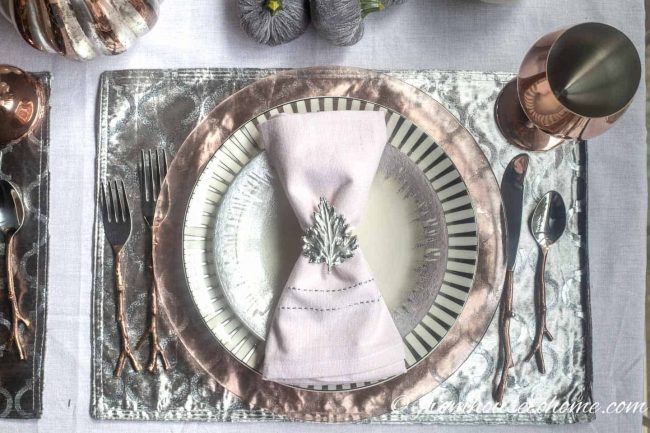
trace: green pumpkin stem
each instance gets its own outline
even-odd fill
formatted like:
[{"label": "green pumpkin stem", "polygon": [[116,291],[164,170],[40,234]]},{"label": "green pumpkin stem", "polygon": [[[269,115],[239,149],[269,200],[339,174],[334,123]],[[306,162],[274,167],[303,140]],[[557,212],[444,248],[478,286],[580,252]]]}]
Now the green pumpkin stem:
[{"label": "green pumpkin stem", "polygon": [[282,0],[266,0],[266,1],[264,5],[271,13],[271,17],[272,16],[276,15],[277,12],[282,9]]},{"label": "green pumpkin stem", "polygon": [[382,0],[360,0],[360,4],[362,15],[365,18],[369,14],[373,12],[383,11],[385,7]]}]

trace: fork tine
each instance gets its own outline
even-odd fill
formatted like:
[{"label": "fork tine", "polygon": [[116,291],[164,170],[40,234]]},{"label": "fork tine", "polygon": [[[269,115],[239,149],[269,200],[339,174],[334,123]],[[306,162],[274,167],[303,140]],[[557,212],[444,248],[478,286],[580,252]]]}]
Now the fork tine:
[{"label": "fork tine", "polygon": [[114,202],[111,188],[110,181],[107,181],[105,185],[105,186],[107,190],[106,196],[107,200],[107,211],[108,221],[111,222],[115,222],[114,211]]},{"label": "fork tine", "polygon": [[161,179],[161,184],[163,179],[166,177],[168,164],[167,163],[166,151],[163,148],[162,150],[162,155],[163,167]]},{"label": "fork tine", "polygon": [[119,200],[115,181],[109,183],[109,188],[112,199],[112,205],[114,217],[114,221],[116,222],[120,222],[121,218],[120,219],[121,216],[119,210]]},{"label": "fork tine", "polygon": [[123,198],[123,205],[124,203],[123,212],[124,220],[125,222],[130,220],[130,211],[128,197],[126,193],[124,182],[120,180],[122,196]]},{"label": "fork tine", "polygon": [[160,153],[158,149],[156,149],[155,152],[156,168],[156,172],[157,190],[155,198],[157,200],[164,177],[162,173],[162,166],[161,162]]},{"label": "fork tine", "polygon": [[[152,151],[150,148],[148,152],[149,161],[149,165],[151,177],[151,200],[155,200],[157,196],[156,171],[154,167],[153,160],[152,155],[153,157]],[[157,165],[157,160],[156,163]]]},{"label": "fork tine", "polygon": [[125,197],[122,196],[122,193],[118,185],[118,181],[114,179],[113,184],[113,186],[115,190],[117,198],[116,204],[117,208],[117,213],[119,216],[119,221],[121,222],[125,222],[126,220],[125,216],[124,203]]},{"label": "fork tine", "polygon": [[147,172],[148,174],[147,167],[145,161],[145,151],[141,149],[141,165],[140,169],[141,181],[141,194],[145,202],[149,200],[149,194],[148,179]]},{"label": "fork tine", "polygon": [[111,222],[115,222],[117,221],[115,211],[115,198],[112,186],[112,181],[108,180],[106,184],[107,190],[107,194],[109,205],[109,212],[110,220]]},{"label": "fork tine", "polygon": [[108,203],[105,191],[105,186],[104,182],[101,183],[100,198],[100,203],[103,216],[109,223],[110,221],[110,213],[108,209]]}]

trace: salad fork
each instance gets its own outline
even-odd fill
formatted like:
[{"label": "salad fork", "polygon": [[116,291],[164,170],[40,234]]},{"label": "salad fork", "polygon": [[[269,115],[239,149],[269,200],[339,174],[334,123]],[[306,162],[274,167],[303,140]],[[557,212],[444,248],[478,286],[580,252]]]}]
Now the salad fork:
[{"label": "salad fork", "polygon": [[123,181],[114,180],[101,185],[101,205],[105,235],[112,249],[114,257],[114,273],[117,301],[116,321],[117,321],[120,340],[120,354],[114,372],[114,376],[119,377],[123,370],[125,362],[128,359],[136,373],[142,369],[131,349],[128,333],[125,311],[125,291],[123,283],[121,264],[121,252],[123,247],[129,239],[131,231],[131,219],[129,205]]},{"label": "salad fork", "polygon": [[[141,189],[141,204],[143,217],[149,230],[150,241],[154,241],[152,229],[157,198],[163,181],[167,171],[167,162],[165,150],[155,150],[141,151],[140,181]],[[150,342],[150,356],[147,368],[151,373],[157,371],[157,361],[159,357],[166,371],[169,367],[169,363],[159,340],[157,324],[158,314],[158,288],[153,273],[153,260],[150,248],[148,254],[149,262],[148,266],[152,279],[149,292],[149,322],[148,327],[139,340],[135,348],[139,350],[148,338]]]}]

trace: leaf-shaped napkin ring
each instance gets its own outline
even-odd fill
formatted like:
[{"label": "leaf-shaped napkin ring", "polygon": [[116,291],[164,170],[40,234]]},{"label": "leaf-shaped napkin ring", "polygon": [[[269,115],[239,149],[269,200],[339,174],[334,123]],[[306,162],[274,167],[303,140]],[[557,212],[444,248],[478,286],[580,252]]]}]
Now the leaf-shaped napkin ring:
[{"label": "leaf-shaped napkin ring", "polygon": [[332,268],[350,258],[354,256],[354,251],[358,248],[356,236],[349,233],[349,226],[341,215],[337,214],[333,206],[330,205],[324,197],[321,197],[317,209],[313,215],[313,225],[309,227],[302,239],[303,243],[303,255],[308,258],[310,263],[321,263],[325,262],[328,268],[328,272],[331,272]]},{"label": "leaf-shaped napkin ring", "polygon": [[263,372],[264,379],[300,386],[360,383],[387,378],[405,372],[403,343],[355,236],[351,232],[359,225],[371,185],[387,140],[384,113],[371,111],[334,111],[303,114],[282,114],[259,126],[270,163],[274,168],[304,233],[302,253],[298,258],[278,300],[267,336]]}]

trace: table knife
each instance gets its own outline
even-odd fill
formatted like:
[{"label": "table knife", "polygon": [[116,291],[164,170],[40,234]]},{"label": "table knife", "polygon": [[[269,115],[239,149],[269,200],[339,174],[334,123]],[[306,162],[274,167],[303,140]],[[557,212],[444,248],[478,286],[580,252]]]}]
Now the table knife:
[{"label": "table knife", "polygon": [[513,315],[513,273],[515,265],[522,222],[522,216],[524,183],[529,161],[528,154],[519,154],[510,161],[503,175],[501,186],[501,194],[505,210],[507,234],[506,243],[507,269],[501,301],[499,323],[500,356],[502,360],[501,376],[494,393],[494,398],[499,407],[502,403],[507,381],[508,371],[513,365],[509,332],[510,320]]}]

